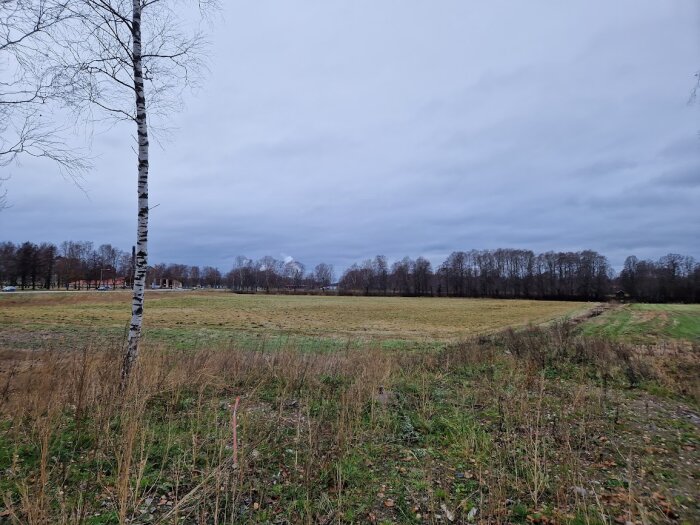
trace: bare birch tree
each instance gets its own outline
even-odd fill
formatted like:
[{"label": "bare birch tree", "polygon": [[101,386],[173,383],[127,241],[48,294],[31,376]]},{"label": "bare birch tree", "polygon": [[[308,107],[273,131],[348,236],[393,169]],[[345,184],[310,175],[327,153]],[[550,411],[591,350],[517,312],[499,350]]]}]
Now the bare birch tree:
[{"label": "bare birch tree", "polygon": [[[138,207],[135,264],[130,327],[121,372],[121,380],[124,387],[138,355],[143,317],[148,255],[149,178],[149,134],[152,124],[180,106],[182,89],[196,80],[202,69],[203,37],[197,29],[188,29],[188,5],[174,0],[74,0],[69,3],[72,17],[69,24],[62,24],[54,34],[57,44],[53,59],[62,64],[63,81],[74,87],[70,99],[91,120],[107,119],[115,125],[125,121],[134,126],[137,146],[137,191]],[[195,7],[201,10],[204,6],[200,2]]]}]

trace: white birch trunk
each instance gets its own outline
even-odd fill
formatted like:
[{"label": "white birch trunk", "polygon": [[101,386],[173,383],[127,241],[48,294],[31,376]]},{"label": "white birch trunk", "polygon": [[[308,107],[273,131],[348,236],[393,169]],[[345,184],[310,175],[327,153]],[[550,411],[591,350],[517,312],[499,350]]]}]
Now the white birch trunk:
[{"label": "white birch trunk", "polygon": [[136,251],[132,303],[132,314],[128,338],[128,343],[121,370],[121,383],[122,389],[126,386],[130,373],[138,355],[143,316],[145,285],[147,271],[148,203],[148,184],[149,150],[146,104],[142,64],[141,19],[141,5],[140,0],[133,0],[132,27],[132,49],[133,75],[136,103],[136,116],[138,147],[138,217]]}]

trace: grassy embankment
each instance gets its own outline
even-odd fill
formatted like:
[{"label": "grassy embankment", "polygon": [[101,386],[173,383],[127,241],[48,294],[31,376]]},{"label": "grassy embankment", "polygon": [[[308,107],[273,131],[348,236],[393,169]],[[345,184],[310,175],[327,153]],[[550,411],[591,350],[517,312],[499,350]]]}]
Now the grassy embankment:
[{"label": "grassy embankment", "polygon": [[[54,334],[52,319],[69,324],[91,311],[59,303],[54,317],[48,304],[23,305],[23,300],[0,313],[14,319],[3,323],[0,334],[11,333],[16,347],[6,350],[0,378],[0,520],[21,523],[472,523],[696,523],[700,518],[697,496],[699,470],[698,347],[688,341],[644,348],[608,338],[582,336],[589,328],[557,323],[544,328],[497,332],[519,302],[507,301],[484,317],[488,334],[464,333],[465,341],[454,343],[382,346],[382,341],[402,340],[392,331],[328,350],[321,346],[300,352],[289,342],[276,348],[240,345],[236,338],[219,338],[216,345],[171,345],[168,338],[149,338],[132,384],[124,397],[117,394],[119,336],[102,338],[98,344],[77,336],[74,349]],[[286,323],[304,330],[293,337],[333,339],[335,322],[346,341],[356,336],[365,309],[360,302],[324,307],[313,313],[280,302],[263,303],[258,323]],[[241,395],[239,422],[239,465],[232,465],[231,402]],[[109,324],[108,306],[93,307],[88,327],[97,333]],[[452,336],[455,322],[424,311],[423,323]],[[423,309],[394,313],[396,302],[375,321],[396,327],[396,317],[415,318]],[[195,305],[187,317],[218,323],[224,314]],[[25,335],[39,329],[44,341],[30,352],[19,347],[37,339]],[[540,321],[565,312],[551,313],[534,316]],[[152,317],[159,306],[152,300]]]}]

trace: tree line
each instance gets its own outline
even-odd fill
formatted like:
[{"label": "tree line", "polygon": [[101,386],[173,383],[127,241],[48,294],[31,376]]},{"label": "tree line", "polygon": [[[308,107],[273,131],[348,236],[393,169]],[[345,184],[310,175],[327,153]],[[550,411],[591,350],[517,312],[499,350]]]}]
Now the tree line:
[{"label": "tree line", "polygon": [[[606,257],[595,251],[535,253],[531,250],[513,249],[454,251],[436,268],[424,257],[406,258],[391,262],[382,254],[345,269],[336,283],[333,265],[321,263],[309,269],[302,262],[289,258],[281,260],[268,255],[256,260],[241,256],[236,257],[230,270],[224,273],[216,267],[163,263],[148,267],[147,282],[150,286],[167,280],[183,287],[227,288],[238,292],[305,293],[316,291],[353,295],[375,295],[515,298],[570,300],[603,300],[615,295],[628,299],[649,302],[700,302],[700,265],[692,257],[669,253],[655,261],[628,256],[620,273],[615,272]],[[50,243],[0,243],[0,283],[27,289],[94,289],[101,285],[126,288],[131,286],[134,272],[133,252],[126,252],[108,244],[96,246],[91,242],[66,241],[57,246]]]},{"label": "tree line", "polygon": [[85,289],[96,288],[102,283],[115,283],[119,280],[126,285],[133,274],[133,261],[131,255],[109,244],[103,244],[96,248],[92,242],[82,242],[66,241],[57,246],[51,243],[36,244],[31,242],[16,244],[9,242],[0,242],[0,281],[5,285],[13,285],[25,289]]},{"label": "tree line", "polygon": [[427,259],[420,257],[414,260],[406,257],[390,265],[384,255],[353,265],[345,271],[339,283],[340,293],[361,293],[367,295],[383,295],[518,298],[566,300],[603,300],[613,295],[634,300],[658,302],[697,302],[700,298],[700,265],[691,257],[674,254],[667,255],[656,261],[641,261],[633,256],[627,258],[623,270],[617,275],[606,257],[592,250],[576,252],[548,252],[537,254],[530,250],[511,249],[457,251],[450,254],[435,270]]},{"label": "tree line", "polygon": [[[74,290],[88,290],[97,288],[102,285],[114,288],[128,288],[132,286],[134,270],[134,253],[121,250],[110,244],[95,245],[88,241],[66,241],[59,244],[26,242],[22,243],[0,242],[0,284],[16,286],[23,290],[59,289]],[[238,291],[247,292],[316,289],[321,290],[329,288],[334,280],[333,267],[323,262],[307,273],[305,264],[294,260],[279,260],[269,255],[255,261],[244,257],[237,257],[231,270],[225,273],[215,267],[167,263],[161,263],[148,267],[146,281],[150,287],[166,280],[187,288],[205,287],[210,288],[228,288]]]}]

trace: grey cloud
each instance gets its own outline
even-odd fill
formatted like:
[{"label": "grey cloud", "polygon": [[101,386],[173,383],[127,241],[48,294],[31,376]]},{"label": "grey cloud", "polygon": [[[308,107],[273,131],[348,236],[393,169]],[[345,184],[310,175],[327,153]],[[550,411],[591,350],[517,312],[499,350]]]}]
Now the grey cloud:
[{"label": "grey cloud", "polygon": [[586,165],[576,170],[575,174],[584,177],[592,177],[607,176],[616,173],[631,170],[639,166],[638,162],[628,159],[606,159]]},{"label": "grey cloud", "polygon": [[689,158],[700,159],[700,131],[699,134],[686,136],[672,141],[665,146],[658,152],[658,156],[663,159],[673,160]]},{"label": "grey cloud", "polygon": [[[537,251],[598,249],[619,266],[628,254],[656,258],[668,250],[700,256],[697,240],[700,105],[686,105],[696,66],[698,2],[596,1],[502,3],[361,1],[349,3],[225,3],[224,20],[212,35],[211,77],[168,124],[178,129],[162,150],[154,146],[151,165],[152,229],[152,259],[229,267],[234,255],[290,254],[310,266],[322,260],[342,267],[382,252],[391,258],[426,254],[434,264],[454,250],[515,246]],[[135,164],[129,130],[121,127],[95,136],[96,168],[86,179],[89,200],[44,163],[31,161],[13,169],[7,187],[13,207],[0,213],[0,237],[14,241],[84,239],[130,247],[135,230]]]},{"label": "grey cloud", "polygon": [[653,182],[658,186],[666,186],[682,188],[695,188],[700,186],[700,161],[698,163],[673,169],[656,178]]}]

